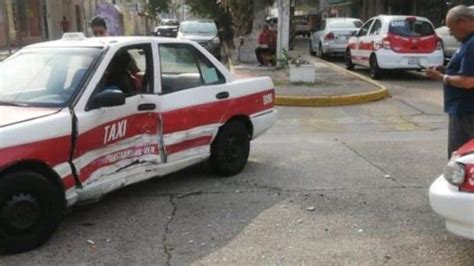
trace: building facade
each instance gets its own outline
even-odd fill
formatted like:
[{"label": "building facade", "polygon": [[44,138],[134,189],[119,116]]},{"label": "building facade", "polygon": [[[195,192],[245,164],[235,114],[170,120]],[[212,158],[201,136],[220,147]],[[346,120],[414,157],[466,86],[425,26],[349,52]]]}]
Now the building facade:
[{"label": "building facade", "polygon": [[154,23],[154,15],[147,14],[146,7],[148,0],[0,0],[0,50],[14,50],[23,46],[37,42],[59,39],[63,34],[61,23],[64,16],[69,23],[69,31],[78,32],[85,32],[87,36],[91,36],[89,24],[90,20],[96,15],[97,6],[101,4],[109,4],[115,6],[120,13],[123,19],[121,23],[123,30],[120,35],[147,35],[150,33]]}]

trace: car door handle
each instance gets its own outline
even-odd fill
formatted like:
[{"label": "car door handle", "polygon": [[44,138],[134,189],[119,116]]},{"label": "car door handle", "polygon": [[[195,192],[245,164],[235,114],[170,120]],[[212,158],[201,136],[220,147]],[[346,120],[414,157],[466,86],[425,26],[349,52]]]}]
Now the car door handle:
[{"label": "car door handle", "polygon": [[219,99],[225,99],[229,97],[230,96],[229,92],[225,91],[223,92],[218,92],[220,93],[216,94],[216,98]]},{"label": "car door handle", "polygon": [[146,104],[142,104],[138,105],[138,111],[141,111],[152,110],[156,109],[156,104],[150,103],[144,103]]}]

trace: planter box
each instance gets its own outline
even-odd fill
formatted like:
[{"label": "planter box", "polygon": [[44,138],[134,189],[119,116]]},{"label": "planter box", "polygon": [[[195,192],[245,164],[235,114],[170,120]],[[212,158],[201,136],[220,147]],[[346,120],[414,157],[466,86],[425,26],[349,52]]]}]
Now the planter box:
[{"label": "planter box", "polygon": [[311,64],[307,64],[298,66],[289,64],[290,71],[289,76],[289,81],[293,83],[295,82],[299,82],[314,83],[315,81],[315,65]]}]

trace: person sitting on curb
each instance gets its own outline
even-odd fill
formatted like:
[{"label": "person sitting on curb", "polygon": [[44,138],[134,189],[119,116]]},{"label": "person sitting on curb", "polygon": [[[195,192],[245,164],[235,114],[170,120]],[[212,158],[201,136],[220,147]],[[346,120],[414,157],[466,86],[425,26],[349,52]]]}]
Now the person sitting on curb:
[{"label": "person sitting on curb", "polygon": [[[258,38],[258,42],[259,46],[256,48],[255,52],[257,59],[260,64],[260,66],[263,66],[268,64],[268,57],[270,57],[274,58],[276,51],[276,35],[270,28],[268,24],[264,24],[263,29],[261,33]],[[274,64],[274,60],[272,60],[272,64]]]}]

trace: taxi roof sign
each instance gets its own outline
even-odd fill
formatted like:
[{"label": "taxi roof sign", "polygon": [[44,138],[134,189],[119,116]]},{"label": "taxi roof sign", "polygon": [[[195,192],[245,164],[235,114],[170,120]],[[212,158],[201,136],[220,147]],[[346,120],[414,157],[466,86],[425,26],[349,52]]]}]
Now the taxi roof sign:
[{"label": "taxi roof sign", "polygon": [[86,38],[85,34],[82,32],[66,32],[68,33],[64,33],[62,37],[62,40],[71,41],[78,41],[85,40]]}]

